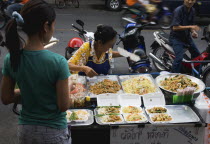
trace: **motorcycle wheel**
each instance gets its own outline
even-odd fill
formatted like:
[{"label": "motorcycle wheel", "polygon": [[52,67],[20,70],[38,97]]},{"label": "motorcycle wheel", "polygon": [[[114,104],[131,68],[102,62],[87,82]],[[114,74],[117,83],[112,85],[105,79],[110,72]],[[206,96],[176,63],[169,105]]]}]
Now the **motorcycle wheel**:
[{"label": "motorcycle wheel", "polygon": [[55,0],[55,6],[56,4],[57,8],[62,9],[66,6],[66,4],[65,0]]},{"label": "motorcycle wheel", "polygon": [[72,4],[75,8],[79,8],[79,1],[77,0],[71,0]]},{"label": "motorcycle wheel", "polygon": [[2,29],[6,24],[6,17],[4,15],[0,14],[0,29]]},{"label": "motorcycle wheel", "polygon": [[[172,66],[172,63],[169,59],[167,55],[165,55],[165,52],[163,48],[161,47],[156,48],[155,51],[154,49],[152,53],[159,59],[163,61],[165,64],[166,66],[170,67],[171,64]],[[154,66],[157,70],[158,71],[168,71],[171,69],[166,69],[165,67],[161,65],[156,62],[154,61],[156,60],[152,60],[152,62]],[[165,60],[163,59],[168,59],[168,61],[169,62],[165,63]]]},{"label": "motorcycle wheel", "polygon": [[122,1],[120,0],[107,0],[106,5],[107,6],[109,10],[115,11],[119,11],[121,9],[122,5]]},{"label": "motorcycle wheel", "polygon": [[163,29],[169,29],[172,21],[172,16],[170,15],[166,15],[162,16],[158,23],[159,23],[160,27]]},{"label": "motorcycle wheel", "polygon": [[134,14],[129,11],[125,11],[125,13],[124,11],[121,17],[121,25],[124,29],[127,25],[128,24],[132,22],[127,22],[129,21],[122,19],[124,18],[131,19],[129,20],[135,21],[135,18],[138,16]]},{"label": "motorcycle wheel", "polygon": [[[209,66],[204,70],[203,74],[203,78],[202,79],[204,83],[206,86],[206,87],[210,87],[210,66]],[[207,90],[205,91],[207,96],[210,98],[210,90]]]}]

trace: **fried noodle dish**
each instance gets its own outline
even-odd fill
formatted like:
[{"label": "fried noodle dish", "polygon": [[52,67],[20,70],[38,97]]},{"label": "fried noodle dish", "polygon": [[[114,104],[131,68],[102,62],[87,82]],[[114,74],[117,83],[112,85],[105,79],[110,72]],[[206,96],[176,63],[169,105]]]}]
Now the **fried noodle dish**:
[{"label": "fried noodle dish", "polygon": [[123,113],[141,113],[142,112],[140,108],[133,106],[125,106],[127,107],[123,107],[122,110]]},{"label": "fried noodle dish", "polygon": [[149,113],[166,113],[167,111],[167,109],[163,107],[154,107],[147,110]]},{"label": "fried noodle dish", "polygon": [[94,94],[99,95],[97,94],[110,93],[117,93],[121,88],[117,81],[113,81],[108,79],[104,79],[104,80],[95,84],[90,86],[90,92],[92,92]]},{"label": "fried noodle dish", "polygon": [[96,111],[98,111],[98,114],[107,114],[116,113],[120,113],[120,108],[112,107],[104,107],[100,108]]},{"label": "fried noodle dish", "polygon": [[163,121],[171,121],[172,119],[172,117],[167,114],[156,114],[158,115],[154,115],[151,119],[155,122],[160,121],[158,122]]},{"label": "fried noodle dish", "polygon": [[192,80],[183,75],[177,75],[172,77],[166,78],[162,81],[161,80],[160,85],[165,89],[173,92],[177,92],[178,89],[185,89],[187,87],[195,87],[196,90],[200,89],[199,88],[198,84],[194,82],[192,82]]},{"label": "fried noodle dish", "polygon": [[145,117],[137,113],[133,113],[135,114],[130,114],[125,117],[126,121],[140,121],[145,120]]},{"label": "fried noodle dish", "polygon": [[142,95],[144,94],[156,92],[157,90],[154,84],[147,78],[143,76],[139,76],[139,77],[132,78],[127,80],[123,82],[122,83],[123,88],[126,93],[129,93]]},{"label": "fried noodle dish", "polygon": [[121,115],[106,115],[101,117],[101,121],[104,123],[111,122],[122,122],[122,120],[120,116]]}]

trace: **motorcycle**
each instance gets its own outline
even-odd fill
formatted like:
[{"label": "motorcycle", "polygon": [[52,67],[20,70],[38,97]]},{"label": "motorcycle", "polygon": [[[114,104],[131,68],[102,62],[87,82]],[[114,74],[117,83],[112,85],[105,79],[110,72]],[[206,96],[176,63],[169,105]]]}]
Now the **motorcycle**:
[{"label": "motorcycle", "polygon": [[[194,75],[202,79],[206,85],[207,87],[207,82],[210,87],[210,85],[209,81],[210,77],[210,65],[208,65],[210,62],[210,24],[209,26],[204,28],[202,40],[205,40],[208,44],[208,45],[204,51],[197,57],[193,59],[190,59],[190,58],[187,54],[188,49],[191,48],[187,44],[184,49],[185,54],[184,55],[181,66],[181,73],[185,73]],[[163,31],[158,31],[154,32],[155,41],[152,43],[151,47],[152,51],[149,55],[151,57],[154,67],[159,71],[170,71],[172,67],[173,62],[175,58],[175,55],[173,49],[170,44],[169,41],[169,35]]]},{"label": "motorcycle", "polygon": [[147,73],[151,71],[150,62],[148,57],[146,54],[146,50],[144,38],[141,34],[141,32],[145,26],[147,26],[150,24],[144,24],[144,25],[133,23],[129,23],[126,27],[122,34],[119,37],[119,42],[117,42],[117,46],[122,40],[123,45],[125,50],[131,53],[140,57],[140,60],[136,61],[134,61],[130,58],[128,56],[127,60],[129,65],[129,69],[131,73]]},{"label": "motorcycle", "polygon": [[4,0],[0,1],[0,29],[2,29],[10,19],[10,18],[6,13],[6,8],[11,4],[13,4],[9,1],[2,1]]},{"label": "motorcycle", "polygon": [[[124,28],[128,23],[132,23],[143,24],[142,21],[143,19],[144,21],[147,17],[147,14],[146,14],[139,10],[131,7],[124,7],[125,11],[123,13],[121,17],[121,24]],[[172,14],[167,7],[161,7],[158,13],[157,13],[155,17],[156,17],[156,23],[159,24],[162,29],[169,29],[170,27],[170,26],[172,19]]]},{"label": "motorcycle", "polygon": [[73,24],[72,25],[73,29],[74,28],[73,30],[77,32],[79,36],[80,37],[75,37],[70,39],[68,43],[66,48],[65,49],[65,57],[67,60],[71,58],[73,55],[80,47],[84,42],[88,42],[93,40],[94,38],[94,34],[93,32],[89,32],[85,30],[84,29],[84,22],[80,20],[76,20],[76,23],[82,27],[80,28],[79,28]]}]

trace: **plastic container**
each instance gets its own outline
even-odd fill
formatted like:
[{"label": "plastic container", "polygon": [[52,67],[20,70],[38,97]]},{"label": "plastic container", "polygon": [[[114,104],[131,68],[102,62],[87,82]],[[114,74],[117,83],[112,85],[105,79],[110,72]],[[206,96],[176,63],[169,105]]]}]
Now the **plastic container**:
[{"label": "plastic container", "polygon": [[144,95],[143,98],[144,106],[146,107],[158,105],[159,106],[164,106],[166,104],[164,95],[162,94],[164,93],[158,92],[156,93],[152,93]]},{"label": "plastic container", "polygon": [[97,106],[119,106],[120,105],[118,95],[116,94],[99,94],[101,95],[97,95]]}]

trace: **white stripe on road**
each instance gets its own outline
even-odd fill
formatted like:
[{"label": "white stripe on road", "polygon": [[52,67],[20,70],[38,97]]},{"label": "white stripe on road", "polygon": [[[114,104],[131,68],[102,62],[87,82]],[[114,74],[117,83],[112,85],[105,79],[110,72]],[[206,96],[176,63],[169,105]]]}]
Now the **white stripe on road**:
[{"label": "white stripe on road", "polygon": [[65,16],[74,15],[72,14],[57,14],[55,15]]}]

